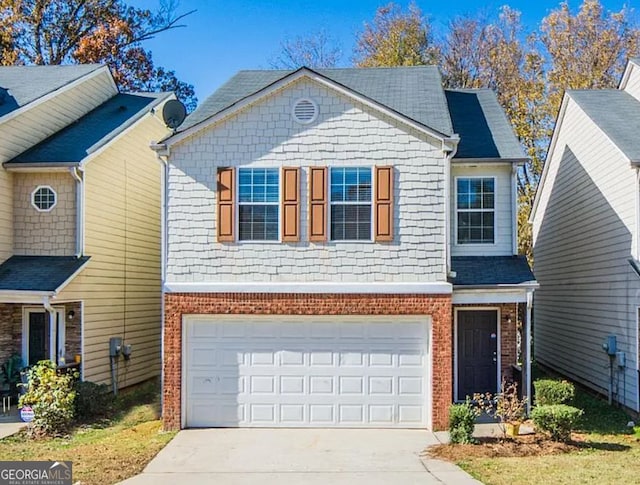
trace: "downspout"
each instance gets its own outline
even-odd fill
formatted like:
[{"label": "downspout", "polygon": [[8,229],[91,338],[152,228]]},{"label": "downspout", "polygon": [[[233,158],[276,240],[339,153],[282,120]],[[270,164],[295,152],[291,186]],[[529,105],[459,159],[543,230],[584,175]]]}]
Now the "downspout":
[{"label": "downspout", "polygon": [[511,185],[511,193],[512,223],[512,254],[517,256],[518,252],[518,209],[517,186],[517,177],[518,165],[515,163],[512,164]]},{"label": "downspout", "polygon": [[[55,322],[56,315],[55,311],[50,302],[49,297],[43,297],[43,305],[49,316],[49,329],[56,329],[56,320]],[[56,344],[56,336],[57,332],[51,331],[49,333],[49,349],[55,349],[55,353],[56,357],[54,362],[56,366],[59,364],[59,360],[60,356],[58,354],[58,348]]]},{"label": "downspout", "polygon": [[532,405],[531,380],[531,357],[532,343],[531,326],[532,312],[533,294],[534,290],[528,290],[526,294],[526,306],[525,329],[525,344],[526,348],[525,371],[525,384],[527,415],[530,414]]},{"label": "downspout", "polygon": [[451,177],[451,166],[452,160],[456,153],[458,148],[459,139],[456,135],[447,141],[453,142],[451,147],[443,146],[443,150],[445,154],[444,180],[445,218],[444,216],[445,224],[445,278],[449,278],[451,276],[455,276],[451,272],[451,201],[451,186],[452,182]]},{"label": "downspout", "polygon": [[164,156],[157,153],[157,159],[162,166],[161,173],[161,381],[160,408],[162,413],[164,401],[165,375],[164,363],[165,359],[165,291],[166,273],[167,251],[167,232],[168,180],[169,176],[168,149],[167,149]]},{"label": "downspout", "polygon": [[69,169],[72,176],[76,181],[76,257],[81,257],[84,252],[84,177],[80,175],[81,168],[76,167],[72,167]]}]

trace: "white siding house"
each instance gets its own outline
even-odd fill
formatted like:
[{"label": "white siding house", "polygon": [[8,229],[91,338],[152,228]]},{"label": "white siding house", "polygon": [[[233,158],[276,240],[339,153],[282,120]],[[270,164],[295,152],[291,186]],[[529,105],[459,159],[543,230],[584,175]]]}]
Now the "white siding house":
[{"label": "white siding house", "polygon": [[274,71],[241,71],[214,93],[174,133],[152,147],[166,165],[164,229],[164,387],[163,416],[165,428],[200,427],[446,427],[450,402],[478,391],[497,391],[501,377],[510,378],[518,358],[516,328],[518,320],[527,328],[527,312],[536,283],[525,259],[516,255],[513,242],[515,230],[514,168],[524,162],[520,147],[493,93],[486,91],[445,91],[435,67]]},{"label": "white siding house", "polygon": [[[624,90],[570,91],[565,96],[550,148],[532,216],[535,269],[540,288],[536,293],[534,309],[535,356],[536,360],[605,394],[611,393],[614,400],[637,412],[640,408],[638,381],[638,310],[640,306],[640,275],[638,271],[638,235],[639,199],[637,155],[640,144],[635,141],[640,122],[640,102]],[[602,347],[608,336],[616,336],[618,355],[611,359]],[[630,76],[627,88],[632,89],[634,76]],[[610,363],[613,368],[613,379],[610,379]],[[631,64],[628,69],[637,71]]]}]

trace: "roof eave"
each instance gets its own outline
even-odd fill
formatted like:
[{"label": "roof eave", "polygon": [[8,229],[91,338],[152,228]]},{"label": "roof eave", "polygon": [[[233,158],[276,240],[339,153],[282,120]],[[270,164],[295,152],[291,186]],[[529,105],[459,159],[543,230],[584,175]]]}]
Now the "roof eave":
[{"label": "roof eave", "polygon": [[454,283],[453,286],[454,290],[457,289],[476,289],[480,290],[495,289],[511,290],[516,289],[536,289],[540,286],[538,282],[533,280],[515,284],[504,284],[482,285],[458,285]]},{"label": "roof eave", "polygon": [[429,135],[442,141],[450,151],[456,147],[460,138],[454,134],[448,135],[414,120],[401,113],[335,81],[307,67],[302,67],[288,74],[255,92],[241,99],[184,130],[173,134],[161,140],[151,149],[163,150],[192,136],[204,129],[231,116],[238,111],[253,104],[275,90],[283,88],[288,85],[305,76],[372,107]]},{"label": "roof eave", "polygon": [[0,303],[11,303],[34,304],[41,304],[45,298],[51,298],[55,296],[55,292],[45,291],[14,290],[4,290],[0,289]]},{"label": "roof eave", "polygon": [[14,162],[8,161],[3,164],[3,166],[7,171],[14,172],[57,172],[68,171],[69,168],[80,166],[80,161],[49,162]]},{"label": "roof eave", "polygon": [[512,164],[523,165],[529,162],[531,158],[523,157],[513,157],[515,158],[507,157],[471,157],[467,158],[461,157],[456,158],[452,158],[452,162],[457,164],[472,163],[507,163]]}]

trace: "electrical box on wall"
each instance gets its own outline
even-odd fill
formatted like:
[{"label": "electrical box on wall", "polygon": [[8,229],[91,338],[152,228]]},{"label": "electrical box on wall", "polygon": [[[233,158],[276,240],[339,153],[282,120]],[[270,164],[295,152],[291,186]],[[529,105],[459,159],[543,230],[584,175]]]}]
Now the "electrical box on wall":
[{"label": "electrical box on wall", "polygon": [[132,348],[131,344],[124,344],[122,347],[122,354],[125,359],[125,360],[129,360],[131,358]]},{"label": "electrical box on wall", "polygon": [[605,350],[609,356],[614,357],[616,356],[617,348],[617,340],[615,335],[609,335],[605,341],[602,345],[603,350]]},{"label": "electrical box on wall", "polygon": [[118,357],[120,354],[122,350],[122,338],[120,337],[111,337],[109,341],[109,353],[110,357]]},{"label": "electrical box on wall", "polygon": [[626,367],[626,356],[625,352],[617,352],[616,357],[618,367],[622,368]]}]

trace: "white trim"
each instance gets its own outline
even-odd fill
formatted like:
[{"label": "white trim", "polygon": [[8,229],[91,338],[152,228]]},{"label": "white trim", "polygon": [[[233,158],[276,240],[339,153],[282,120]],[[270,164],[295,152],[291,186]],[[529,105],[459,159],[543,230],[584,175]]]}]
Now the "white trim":
[{"label": "white trim", "polygon": [[531,159],[524,157],[520,158],[453,158],[452,160],[453,164],[457,167],[464,166],[470,166],[475,167],[479,164],[486,165],[495,165],[497,164],[510,165],[514,164],[519,165],[523,165]]},{"label": "white trim", "polygon": [[458,311],[496,311],[496,327],[497,341],[496,345],[497,361],[497,368],[496,393],[500,392],[501,380],[501,312],[500,307],[483,306],[471,307],[454,308],[454,393],[454,402],[462,402],[458,395]]},{"label": "white trim", "polygon": [[0,303],[32,304],[41,304],[44,298],[50,298],[54,296],[54,292],[38,291],[24,291],[4,290],[0,290]]},{"label": "white trim", "polygon": [[[29,363],[29,315],[32,313],[45,313],[45,323],[49,325],[49,359],[53,361],[56,365],[60,364],[59,359],[59,355],[61,348],[64,355],[66,340],[65,330],[66,326],[65,317],[65,311],[64,307],[53,307],[57,320],[50,318],[50,314],[44,306],[34,306],[31,305],[22,307],[22,357],[23,361],[27,366]],[[61,345],[54,349],[56,338],[55,326],[56,322],[61,330],[62,339],[58,338],[58,343]]]},{"label": "white trim", "polygon": [[[497,209],[497,190],[498,186],[497,181],[497,177],[490,175],[486,176],[480,175],[458,175],[454,177],[454,204],[453,202],[454,212],[453,216],[454,222],[454,246],[476,249],[480,251],[482,248],[493,247],[497,246],[498,242]],[[494,207],[491,211],[493,214],[493,228],[494,232],[493,237],[494,241],[491,243],[460,243],[458,240],[458,207],[457,203],[458,199],[457,186],[457,181],[460,179],[492,179],[494,187],[493,195],[494,197]],[[483,213],[488,212],[491,210],[485,209],[462,209],[463,212],[479,212]]]},{"label": "white trim", "polygon": [[177,99],[173,93],[169,93],[165,97],[160,96],[133,115],[126,121],[111,132],[106,135],[92,146],[87,149],[87,156],[79,162],[80,169],[84,171],[84,166],[96,158],[107,149],[115,142],[128,134],[149,117],[153,118],[165,127],[164,123],[156,114],[156,108],[170,99]]},{"label": "white trim", "polygon": [[402,283],[394,282],[360,283],[330,282],[165,282],[164,291],[168,293],[282,293],[341,294],[452,294],[452,284],[444,282],[418,282]]},{"label": "white trim", "polygon": [[80,352],[81,356],[80,371],[80,380],[83,381],[85,380],[85,354],[86,356],[85,347],[85,307],[84,300],[80,300],[80,324],[81,344]]},{"label": "white trim", "polygon": [[526,303],[527,299],[527,288],[519,289],[480,289],[471,289],[461,290],[456,288],[453,292],[452,300],[452,304],[486,304],[509,303]]},{"label": "white trim", "polygon": [[[282,243],[282,209],[283,169],[285,167],[264,166],[259,165],[253,166],[245,167],[235,167],[235,199],[233,202],[236,206],[237,210],[234,211],[235,237],[235,243],[244,245],[253,243],[266,244],[271,244]],[[255,205],[263,205],[276,206],[278,210],[278,220],[277,239],[268,240],[256,239],[247,239],[241,240],[240,237],[239,217],[240,211],[240,170],[275,170],[278,175],[278,202],[256,202],[242,203],[242,205],[252,206]]]},{"label": "white trim", "polygon": [[626,92],[626,87],[628,83],[632,71],[637,65],[635,59],[631,57],[628,61],[618,87],[619,90],[625,90]]},{"label": "white trim", "polygon": [[457,137],[444,135],[436,130],[415,121],[385,106],[355,92],[307,68],[301,68],[266,87],[238,101],[232,105],[185,130],[169,137],[160,144],[153,145],[152,149],[161,150],[176,144],[217,123],[233,115],[239,111],[255,103],[274,92],[291,84],[302,78],[307,78],[374,109],[391,118],[439,140],[449,144],[453,147],[457,145],[459,141]]},{"label": "white trim", "polygon": [[512,165],[511,182],[511,201],[512,223],[511,229],[512,239],[512,255],[518,255],[518,208],[517,181],[517,177],[518,165]]},{"label": "white trim", "polygon": [[532,402],[531,398],[532,396],[531,388],[532,384],[531,367],[532,361],[531,357],[532,351],[532,344],[531,321],[532,315],[533,293],[533,289],[527,292],[525,323],[525,334],[526,358],[524,363],[525,365],[525,388],[523,394],[526,393],[527,403],[527,414],[530,414]]},{"label": "white trim", "polygon": [[[58,195],[56,191],[49,185],[38,185],[31,193],[30,197],[32,206],[35,210],[39,212],[46,213],[50,212],[56,207],[58,200]],[[50,208],[43,209],[37,206],[35,199],[35,195],[38,191],[46,189],[52,191],[54,198],[53,203]]]},{"label": "white trim", "polygon": [[[375,191],[376,183],[374,166],[368,165],[359,166],[347,165],[327,165],[328,172],[327,191],[328,211],[325,230],[327,231],[327,240],[325,244],[338,243],[375,243],[374,237],[375,223],[374,217],[375,205]],[[367,205],[361,201],[343,201],[331,202],[331,174],[334,169],[367,168],[370,170],[371,180],[371,197],[369,204],[371,209],[370,214],[370,235],[369,239],[331,239],[331,227],[332,205],[341,205],[345,206],[350,205],[355,206],[362,205]]]},{"label": "white trim", "polygon": [[45,164],[39,162],[36,164],[29,164],[29,166],[21,166],[21,164],[11,165],[4,164],[4,168],[7,172],[24,173],[49,173],[68,172],[70,168],[78,165],[75,163],[70,164],[68,163],[62,163],[57,166],[53,166]]},{"label": "white trim", "polygon": [[58,294],[83,270],[88,263],[89,263],[90,259],[88,259],[72,274],[55,290],[55,294]]},{"label": "white trim", "polygon": [[69,83],[62,86],[55,90],[50,92],[7,114],[0,118],[0,123],[4,123],[41,104],[93,78],[103,74],[106,71],[109,75],[110,82],[113,89],[113,95],[117,94],[118,90],[107,66],[106,65],[102,65]]}]

